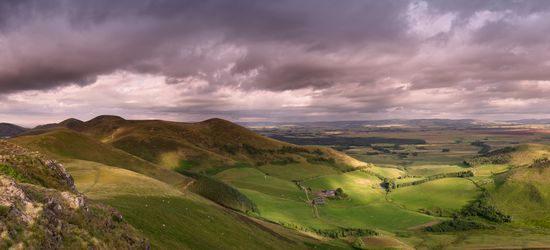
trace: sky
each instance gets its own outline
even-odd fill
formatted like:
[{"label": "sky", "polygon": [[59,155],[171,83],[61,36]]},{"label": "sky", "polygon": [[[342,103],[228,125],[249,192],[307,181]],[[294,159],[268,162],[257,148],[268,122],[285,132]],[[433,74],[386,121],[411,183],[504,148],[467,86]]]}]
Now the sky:
[{"label": "sky", "polygon": [[118,0],[1,0],[0,5],[0,122],[9,122],[27,126],[59,121],[71,117],[86,120],[102,114],[118,115],[131,119],[162,119],[180,121],[198,121],[218,116],[236,122],[297,121],[317,121],[433,118],[503,120],[530,118],[550,118],[550,1],[490,0],[384,1],[356,0]]}]

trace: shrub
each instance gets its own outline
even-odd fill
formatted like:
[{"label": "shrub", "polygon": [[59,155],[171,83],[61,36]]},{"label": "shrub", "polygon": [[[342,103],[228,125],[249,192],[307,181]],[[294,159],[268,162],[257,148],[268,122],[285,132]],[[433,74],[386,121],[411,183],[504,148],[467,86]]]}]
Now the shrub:
[{"label": "shrub", "polygon": [[13,168],[6,165],[1,165],[0,163],[0,174],[3,174],[8,176],[14,179],[19,182],[30,182],[30,180],[24,175],[20,173]]},{"label": "shrub", "polygon": [[459,219],[455,219],[451,220],[445,221],[435,225],[425,228],[425,231],[432,232],[445,232],[466,231],[471,230],[490,229],[494,229],[495,227],[491,225],[487,225],[479,222]]},{"label": "shrub", "polygon": [[494,205],[490,204],[488,197],[488,194],[486,190],[484,190],[481,197],[462,209],[462,214],[468,216],[477,216],[488,220],[494,222],[498,223],[502,223],[511,222],[512,220],[511,216],[505,214],[499,211]]},{"label": "shrub", "polygon": [[545,158],[535,159],[533,162],[529,167],[532,168],[541,168],[539,169],[545,168],[549,168],[550,166],[550,159],[546,158],[548,157],[543,157]]},{"label": "shrub", "polygon": [[304,231],[313,232],[326,237],[334,238],[338,238],[350,236],[360,237],[363,236],[375,236],[379,233],[371,229],[351,228],[325,229],[314,229],[292,223],[286,222],[279,222],[277,223],[287,228],[299,230]]},{"label": "shrub", "polygon": [[501,149],[500,149],[489,152],[479,156],[476,156],[470,159],[464,161],[464,164],[473,167],[484,164],[504,164],[509,163],[512,157],[510,153],[515,151],[518,149],[515,147],[506,147]]},{"label": "shrub", "polygon": [[10,207],[8,206],[0,205],[0,217],[6,217],[8,214],[10,210]]},{"label": "shrub", "polygon": [[474,141],[476,142],[472,142],[471,145],[476,146],[482,148],[477,152],[480,154],[485,154],[490,152],[492,147],[484,142],[478,141]]},{"label": "shrub", "polygon": [[323,236],[329,237],[332,238],[339,238],[351,236],[359,237],[364,236],[375,236],[379,234],[375,231],[370,229],[352,228],[341,228],[337,229],[319,229],[313,230],[317,233]]},{"label": "shrub", "polygon": [[352,246],[353,248],[358,249],[367,249],[367,246],[366,245],[360,237],[358,237],[354,242]]},{"label": "shrub", "polygon": [[452,177],[464,178],[473,177],[474,173],[473,172],[468,170],[469,171],[465,171],[457,172],[440,174],[429,176],[423,179],[410,182],[397,184],[393,183],[392,185],[395,186],[392,188],[397,188],[415,185],[418,185],[426,182],[444,178],[454,178]]}]

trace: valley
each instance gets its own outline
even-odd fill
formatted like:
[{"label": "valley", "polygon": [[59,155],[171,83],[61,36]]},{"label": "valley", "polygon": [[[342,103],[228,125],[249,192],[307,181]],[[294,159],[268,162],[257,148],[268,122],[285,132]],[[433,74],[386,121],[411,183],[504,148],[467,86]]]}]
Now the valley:
[{"label": "valley", "polygon": [[[550,139],[546,133],[526,128],[506,128],[462,129],[427,126],[387,131],[378,131],[350,126],[329,136],[321,134],[339,127],[320,128],[296,127],[290,132],[287,126],[266,130],[250,129],[219,119],[213,119],[198,123],[180,123],[160,121],[134,121],[112,116],[101,116],[86,122],[71,120],[23,131],[8,141],[61,161],[73,177],[78,190],[92,200],[106,204],[120,211],[126,221],[148,240],[153,248],[210,248],[239,249],[245,244],[247,249],[324,249],[349,249],[359,241],[366,248],[425,249],[539,247],[550,244],[550,218],[545,214],[550,205],[550,185],[546,182],[549,171],[545,160],[550,154]],[[308,138],[292,140],[307,144],[297,145],[260,136],[253,131],[275,138],[274,134]],[[312,135],[324,138],[321,145],[310,145]],[[494,242],[489,241],[496,234],[506,237]]]}]

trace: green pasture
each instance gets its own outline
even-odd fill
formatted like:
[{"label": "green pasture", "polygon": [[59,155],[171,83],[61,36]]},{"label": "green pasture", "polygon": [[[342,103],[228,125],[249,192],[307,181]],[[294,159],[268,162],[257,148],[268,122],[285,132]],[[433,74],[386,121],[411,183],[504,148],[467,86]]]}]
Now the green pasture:
[{"label": "green pasture", "polygon": [[447,212],[443,214],[449,215],[449,212],[458,211],[470,202],[476,199],[480,192],[478,189],[470,180],[462,178],[445,178],[426,182],[422,184],[398,188],[389,193],[388,197],[392,202],[410,210],[417,211],[421,209],[432,211],[440,209]]},{"label": "green pasture", "polygon": [[342,188],[349,197],[342,200],[328,200],[326,205],[317,205],[317,214],[311,205],[306,203],[306,194],[297,187],[294,183],[271,176],[267,176],[258,170],[250,168],[229,169],[215,176],[235,186],[249,198],[255,202],[262,217],[275,222],[285,223],[318,229],[336,228],[340,227],[351,228],[366,228],[388,230],[401,230],[434,220],[433,217],[403,209],[397,205],[389,203],[385,200],[385,192],[380,186],[380,181],[377,177],[360,171],[324,176],[301,182],[300,184],[313,190],[307,195],[310,199],[316,196],[317,192],[324,189],[331,189]]},{"label": "green pasture", "polygon": [[190,192],[182,193],[171,186],[149,177],[130,171],[93,162],[73,160],[67,163],[67,169],[73,175],[78,189],[91,199],[100,201],[113,207],[120,211],[125,219],[151,241],[154,249],[190,249],[207,248],[240,249],[244,244],[256,249],[303,249],[308,248],[305,243],[316,245],[321,244],[317,240],[309,239],[279,227],[275,229],[280,233],[275,234],[254,222],[243,216],[220,207],[209,201]]}]

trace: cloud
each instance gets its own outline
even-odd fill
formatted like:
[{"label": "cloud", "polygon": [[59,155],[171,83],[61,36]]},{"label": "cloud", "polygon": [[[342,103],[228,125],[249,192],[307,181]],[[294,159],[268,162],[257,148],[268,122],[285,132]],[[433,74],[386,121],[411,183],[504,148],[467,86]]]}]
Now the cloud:
[{"label": "cloud", "polygon": [[[206,116],[226,116],[233,119],[362,119],[404,115],[414,117],[454,115],[458,117],[502,117],[510,115],[506,108],[538,115],[544,112],[537,105],[548,103],[550,71],[550,3],[546,1],[413,1],[363,1],[285,0],[279,1],[247,0],[231,1],[213,0],[159,1],[133,0],[111,1],[24,0],[0,2],[0,9],[0,114],[12,117],[17,113],[51,113],[56,116],[80,113],[94,106],[99,107],[85,116],[100,112],[187,119],[197,119]],[[44,106],[50,107],[47,112],[39,111]]]}]

